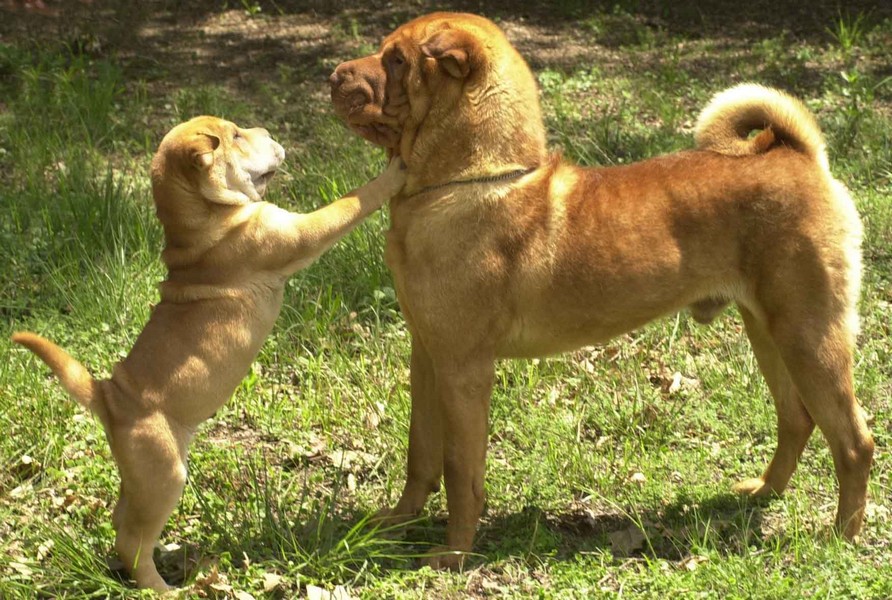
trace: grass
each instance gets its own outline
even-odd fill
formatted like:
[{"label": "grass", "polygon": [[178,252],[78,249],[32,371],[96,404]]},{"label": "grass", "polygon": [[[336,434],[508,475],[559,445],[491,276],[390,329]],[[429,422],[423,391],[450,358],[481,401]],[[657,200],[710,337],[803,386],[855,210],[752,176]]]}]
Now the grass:
[{"label": "grass", "polygon": [[[610,48],[620,59],[593,64],[547,63],[537,68],[552,143],[585,165],[628,162],[690,146],[692,119],[711,94],[736,81],[751,80],[784,87],[806,99],[827,133],[834,172],[852,189],[865,225],[865,275],[856,377],[858,396],[872,418],[877,447],[866,530],[859,546],[844,544],[826,534],[835,507],[836,489],[829,452],[819,434],[810,442],[788,494],[768,502],[746,502],[728,494],[732,482],[761,472],[774,449],[774,411],[734,311],[704,329],[682,314],[602,345],[547,359],[501,362],[492,407],[486,510],[470,571],[457,575],[416,568],[417,558],[444,536],[445,497],[435,494],[424,517],[395,537],[370,531],[366,516],[397,499],[403,479],[408,427],[408,338],[381,253],[388,215],[379,212],[312,267],[291,280],[278,325],[232,400],[202,427],[191,449],[190,483],[164,534],[163,573],[185,579],[186,597],[290,597],[340,585],[358,597],[817,597],[892,598],[890,474],[892,243],[892,87],[881,66],[892,39],[892,22],[856,13],[820,25],[821,36],[798,41],[780,30],[754,41],[701,36],[643,21],[628,2],[583,18],[591,46]],[[39,361],[8,343],[9,333],[25,327],[51,336],[101,376],[128,350],[146,320],[164,272],[158,258],[162,241],[151,207],[147,173],[150,155],[167,128],[196,113],[211,112],[247,124],[264,123],[289,150],[288,167],[271,189],[269,200],[302,211],[330,201],[381,171],[385,159],[335,122],[310,68],[284,64],[246,89],[210,82],[159,93],[120,57],[85,55],[76,47],[19,40],[0,46],[0,88],[6,104],[0,115],[0,428],[0,598],[140,596],[108,563],[113,537],[109,514],[117,492],[117,477],[100,426],[67,399]],[[233,2],[234,12],[270,25],[283,16],[277,4]],[[376,41],[352,15],[333,22],[339,35],[372,48]],[[573,0],[561,5],[573,15],[586,6]]]}]

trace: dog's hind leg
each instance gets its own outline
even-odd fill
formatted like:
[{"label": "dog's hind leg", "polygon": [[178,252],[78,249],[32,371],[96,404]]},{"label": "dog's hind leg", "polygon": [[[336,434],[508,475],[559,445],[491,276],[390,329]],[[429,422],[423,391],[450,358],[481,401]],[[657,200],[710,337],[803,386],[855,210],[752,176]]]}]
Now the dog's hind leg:
[{"label": "dog's hind leg", "polygon": [[839,486],[839,498],[835,526],[848,539],[852,539],[860,532],[864,513],[869,475],[874,449],[874,442],[861,410],[854,396],[853,365],[851,334],[846,328],[844,319],[822,320],[811,314],[797,322],[784,321],[772,335],[806,409],[826,438],[831,450]]},{"label": "dog's hind leg", "polygon": [[814,423],[802,402],[778,350],[763,324],[749,311],[743,306],[739,306],[744,322],[747,335],[750,341],[760,369],[766,381],[774,402],[777,414],[777,427],[778,441],[774,456],[762,476],[740,481],[731,488],[735,493],[757,496],[781,493],[786,487],[797,465],[800,456],[814,428]]},{"label": "dog's hind leg", "polygon": [[185,455],[161,417],[138,424],[129,431],[129,435],[119,440],[115,448],[122,481],[120,498],[113,514],[113,523],[117,533],[115,547],[122,561],[139,587],[162,591],[171,589],[157,571],[153,557],[153,549],[168,518],[178,503],[186,481]]}]

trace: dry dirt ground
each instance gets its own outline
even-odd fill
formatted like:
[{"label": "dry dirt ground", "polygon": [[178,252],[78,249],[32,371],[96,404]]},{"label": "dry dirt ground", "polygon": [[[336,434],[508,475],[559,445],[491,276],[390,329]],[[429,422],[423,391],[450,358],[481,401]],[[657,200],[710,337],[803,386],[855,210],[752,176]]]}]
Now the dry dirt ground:
[{"label": "dry dirt ground", "polygon": [[[842,15],[839,2],[824,0],[805,2],[770,0],[707,0],[679,2],[644,1],[564,0],[552,2],[493,0],[433,2],[429,0],[358,1],[336,0],[205,0],[178,2],[171,0],[126,1],[102,0],[0,0],[0,43],[18,46],[61,42],[91,55],[115,57],[129,78],[146,81],[151,94],[198,84],[225,84],[237,90],[249,91],[252,84],[287,68],[324,87],[325,79],[335,64],[375,45],[386,34],[407,19],[438,9],[477,12],[498,20],[534,68],[570,68],[591,63],[602,69],[641,68],[641,64],[631,65],[620,47],[639,31],[651,29],[695,39],[708,37],[724,48],[746,48],[750,42],[784,33],[798,40],[828,39],[827,24]],[[864,13],[877,20],[892,16],[892,2],[850,0],[845,3],[845,14]],[[602,30],[596,35],[583,23],[591,15],[601,14]]]}]

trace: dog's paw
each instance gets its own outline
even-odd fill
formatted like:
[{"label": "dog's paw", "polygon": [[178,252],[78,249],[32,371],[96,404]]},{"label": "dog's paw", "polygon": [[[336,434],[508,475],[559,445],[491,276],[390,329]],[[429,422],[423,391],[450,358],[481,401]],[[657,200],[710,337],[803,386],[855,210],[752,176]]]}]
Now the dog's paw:
[{"label": "dog's paw", "polygon": [[177,588],[168,584],[160,577],[146,579],[137,581],[138,588],[145,588],[150,589],[159,594],[169,595],[169,593],[176,592]]},{"label": "dog's paw", "polygon": [[369,526],[375,528],[377,535],[387,539],[398,539],[402,537],[405,532],[405,525],[414,518],[410,515],[396,514],[393,509],[385,508],[380,510],[368,519]]},{"label": "dog's paw", "polygon": [[466,553],[454,549],[447,546],[440,546],[435,548],[421,559],[422,566],[428,566],[435,570],[449,570],[456,571],[461,570],[464,565]]},{"label": "dog's paw", "polygon": [[370,522],[382,528],[388,528],[403,525],[415,519],[416,515],[399,513],[394,508],[382,508],[375,515],[371,517]]},{"label": "dog's paw", "polygon": [[737,483],[732,486],[732,492],[739,495],[758,497],[766,497],[774,494],[774,490],[761,477],[757,477],[744,480]]}]

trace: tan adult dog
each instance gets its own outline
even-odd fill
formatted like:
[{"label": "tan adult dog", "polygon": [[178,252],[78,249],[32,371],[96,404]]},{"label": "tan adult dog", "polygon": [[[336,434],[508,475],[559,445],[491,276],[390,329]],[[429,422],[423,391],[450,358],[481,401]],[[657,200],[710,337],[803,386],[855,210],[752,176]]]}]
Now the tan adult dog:
[{"label": "tan adult dog", "polygon": [[160,286],[160,300],[128,356],[114,367],[111,379],[96,382],[82,365],[55,344],[32,333],[15,333],[13,340],[29,348],[51,367],[67,391],[101,420],[121,475],[121,494],[113,515],[117,551],[139,587],[168,590],[153,561],[152,550],[185,485],[188,445],[198,425],[215,413],[234,392],[273,326],[281,308],[285,280],[308,265],[400,189],[406,177],[394,160],[384,175],[327,206],[308,214],[295,214],[261,200],[268,183],[284,158],[284,149],[262,128],[245,129],[215,117],[198,117],[174,128],[165,136],[152,163],[153,195],[167,243],[161,257],[168,269],[168,278]]},{"label": "tan adult dog", "polygon": [[[400,501],[389,513],[396,520],[419,512],[444,475],[449,513],[445,551],[469,552],[483,504],[489,404],[496,358],[546,355],[602,341],[689,306],[698,320],[709,321],[729,302],[736,303],[778,411],[778,447],[764,475],[735,484],[738,494],[759,495],[782,492],[816,423],[830,443],[840,488],[836,525],[850,539],[861,529],[874,443],[853,394],[852,366],[860,277],[860,221],[847,191],[829,172],[822,135],[813,117],[798,100],[758,85],[742,85],[719,94],[701,115],[696,132],[697,149],[620,167],[580,168],[547,153],[535,81],[527,65],[494,23],[475,15],[436,13],[408,22],[386,37],[377,53],[339,65],[331,78],[334,108],[360,135],[402,157],[408,167],[407,187],[390,202],[392,222],[385,253],[412,338],[411,375],[412,406],[407,479]],[[429,559],[434,566],[458,567],[462,555],[450,552]]]}]

